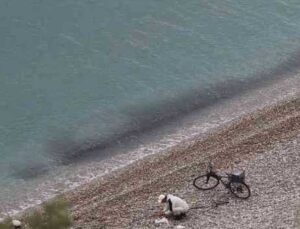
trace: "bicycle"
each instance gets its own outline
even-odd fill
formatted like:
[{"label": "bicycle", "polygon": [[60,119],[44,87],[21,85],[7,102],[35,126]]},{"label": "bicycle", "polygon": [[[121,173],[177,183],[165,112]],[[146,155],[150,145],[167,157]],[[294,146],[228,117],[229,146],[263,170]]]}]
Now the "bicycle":
[{"label": "bicycle", "polygon": [[[201,175],[197,177],[193,180],[193,184],[197,189],[202,190],[210,190],[218,186],[220,182],[224,185],[225,188],[229,189],[232,194],[236,197],[242,199],[246,199],[250,197],[251,193],[249,186],[245,183],[245,170],[241,173],[218,173],[214,171],[213,170],[212,165],[213,164],[209,163],[207,172],[203,175]],[[227,181],[224,180],[226,179]]]}]

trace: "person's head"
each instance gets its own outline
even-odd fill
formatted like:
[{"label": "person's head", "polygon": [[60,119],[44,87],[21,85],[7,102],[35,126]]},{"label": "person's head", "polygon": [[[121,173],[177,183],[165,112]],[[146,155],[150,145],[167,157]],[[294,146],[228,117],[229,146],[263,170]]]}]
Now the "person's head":
[{"label": "person's head", "polygon": [[158,198],[158,202],[161,203],[166,203],[167,201],[167,195],[161,194]]}]

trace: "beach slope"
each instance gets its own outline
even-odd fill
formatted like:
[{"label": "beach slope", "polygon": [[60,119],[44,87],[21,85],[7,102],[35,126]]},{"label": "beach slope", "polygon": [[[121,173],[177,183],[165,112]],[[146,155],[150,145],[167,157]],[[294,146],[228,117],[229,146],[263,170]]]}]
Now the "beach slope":
[{"label": "beach slope", "polygon": [[[243,226],[243,228],[267,228],[280,222],[283,228],[289,228],[296,223],[295,216],[299,201],[300,185],[298,176],[300,169],[300,97],[295,98],[267,107],[241,118],[210,134],[206,137],[183,145],[174,147],[163,154],[150,156],[131,165],[66,194],[72,205],[72,214],[74,218],[75,228],[155,228],[154,220],[160,218],[160,209],[157,203],[157,196],[162,193],[172,193],[186,199],[192,205],[203,206],[199,209],[189,212],[188,217],[181,221],[171,221],[172,226],[180,223],[188,228],[230,228]],[[212,161],[216,168],[229,171],[234,168],[246,169],[246,178],[252,190],[252,195],[250,199],[245,201],[236,200],[221,187],[215,190],[203,193],[192,186],[193,177],[204,172],[208,161]],[[216,203],[225,199],[228,204],[216,207]]]}]

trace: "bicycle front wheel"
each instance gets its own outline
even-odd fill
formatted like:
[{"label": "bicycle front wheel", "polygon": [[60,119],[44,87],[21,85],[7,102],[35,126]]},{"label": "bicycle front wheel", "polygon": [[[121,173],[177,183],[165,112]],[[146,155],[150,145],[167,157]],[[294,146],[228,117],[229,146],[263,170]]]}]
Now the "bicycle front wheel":
[{"label": "bicycle front wheel", "polygon": [[230,182],[229,184],[229,188],[232,194],[238,198],[242,199],[246,199],[250,197],[251,194],[250,189],[245,183],[241,182]]},{"label": "bicycle front wheel", "polygon": [[193,184],[197,189],[204,190],[209,190],[215,188],[219,183],[219,179],[213,176],[208,175],[210,174],[204,174],[206,175],[202,175],[194,179]]}]

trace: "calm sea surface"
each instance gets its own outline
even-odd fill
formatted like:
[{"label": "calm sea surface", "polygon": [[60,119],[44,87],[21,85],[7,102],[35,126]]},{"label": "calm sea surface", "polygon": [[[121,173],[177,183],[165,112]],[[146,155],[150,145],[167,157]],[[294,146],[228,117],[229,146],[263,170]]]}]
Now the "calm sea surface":
[{"label": "calm sea surface", "polygon": [[163,124],[196,109],[203,109],[208,105],[222,99],[235,96],[251,87],[255,87],[274,78],[284,77],[298,69],[300,42],[300,2],[296,0],[275,0],[271,1],[257,0],[247,1],[225,0],[191,0],[187,1],[171,0],[158,1],[154,0],[29,0],[25,1],[9,0],[0,0],[0,204],[9,199],[13,199],[20,190],[19,183],[26,184],[60,166],[70,166],[75,163],[79,163],[88,158],[106,158],[109,154],[103,152],[116,144],[122,144]]}]

